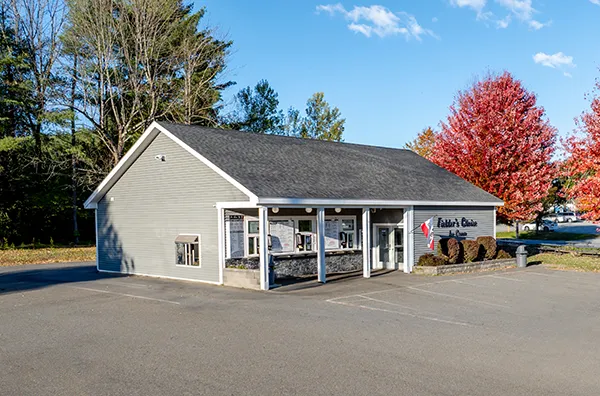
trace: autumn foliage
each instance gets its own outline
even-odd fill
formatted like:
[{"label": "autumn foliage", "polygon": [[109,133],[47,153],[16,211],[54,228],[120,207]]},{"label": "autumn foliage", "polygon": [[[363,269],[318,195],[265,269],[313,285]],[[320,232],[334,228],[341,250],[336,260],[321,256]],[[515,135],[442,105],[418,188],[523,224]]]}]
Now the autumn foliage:
[{"label": "autumn foliage", "polygon": [[405,147],[423,157],[428,159],[432,156],[435,144],[435,133],[430,126],[419,133],[413,141],[406,143]]},{"label": "autumn foliage", "polygon": [[590,111],[584,113],[577,121],[579,133],[568,139],[565,149],[571,155],[565,162],[565,173],[572,178],[573,184],[567,190],[569,197],[575,200],[578,210],[585,212],[582,217],[596,221],[600,220],[600,95],[600,81],[596,81],[595,95],[592,95]]},{"label": "autumn foliage", "polygon": [[542,208],[542,200],[547,194],[554,176],[554,167],[551,163],[557,131],[546,121],[544,108],[536,105],[536,96],[525,89],[520,81],[513,78],[511,74],[506,72],[499,76],[489,76],[457,95],[446,124],[441,122],[441,130],[437,137],[433,155],[430,159],[434,162],[504,201],[505,206],[498,208],[498,217],[507,220],[531,220]]}]

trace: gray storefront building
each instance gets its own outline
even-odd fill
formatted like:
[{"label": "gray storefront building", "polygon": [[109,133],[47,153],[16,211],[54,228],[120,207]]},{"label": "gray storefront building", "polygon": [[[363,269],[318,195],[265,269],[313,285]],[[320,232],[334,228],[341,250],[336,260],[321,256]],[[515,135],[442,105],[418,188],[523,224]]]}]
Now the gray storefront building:
[{"label": "gray storefront building", "polygon": [[421,255],[430,251],[419,225],[433,216],[436,239],[453,236],[464,239],[495,235],[495,214],[502,201],[438,166],[408,150],[257,134],[176,124],[154,122],[86,201],[85,206],[96,213],[97,265],[98,271],[146,275],[224,284],[224,269],[255,261],[260,274],[260,287],[269,289],[268,265],[270,256],[275,258],[280,275],[316,273],[320,282],[325,282],[328,272],[362,269],[364,277],[370,277],[372,270],[395,269],[409,273]]}]

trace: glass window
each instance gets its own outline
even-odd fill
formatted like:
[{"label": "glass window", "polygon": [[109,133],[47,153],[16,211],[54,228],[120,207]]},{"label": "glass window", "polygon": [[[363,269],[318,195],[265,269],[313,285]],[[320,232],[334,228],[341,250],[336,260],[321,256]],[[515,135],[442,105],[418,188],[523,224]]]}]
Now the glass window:
[{"label": "glass window", "polygon": [[247,244],[248,242],[247,248],[248,256],[257,255],[259,254],[259,221],[255,220],[249,220],[247,223]]},{"label": "glass window", "polygon": [[259,222],[257,221],[248,221],[248,233],[251,234],[258,234],[259,232]]},{"label": "glass window", "polygon": [[312,232],[312,220],[299,220],[298,223],[298,232]]},{"label": "glass window", "polygon": [[342,231],[354,231],[354,219],[342,219]]},{"label": "glass window", "polygon": [[200,239],[198,235],[180,235],[175,239],[176,255],[176,265],[200,267]]}]

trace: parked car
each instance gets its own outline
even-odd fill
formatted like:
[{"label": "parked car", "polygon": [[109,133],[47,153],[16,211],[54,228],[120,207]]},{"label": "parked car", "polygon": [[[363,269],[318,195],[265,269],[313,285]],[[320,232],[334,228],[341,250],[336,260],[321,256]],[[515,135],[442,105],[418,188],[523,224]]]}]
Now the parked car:
[{"label": "parked car", "polygon": [[580,215],[574,212],[562,212],[558,213],[554,213],[544,217],[545,220],[553,221],[559,223],[570,222],[568,223],[581,221],[581,219]]},{"label": "parked car", "polygon": [[[548,220],[542,220],[541,224],[539,226],[539,231],[555,231],[557,227],[557,226],[556,222]],[[536,230],[536,225],[535,221],[532,222],[523,224],[522,226],[522,230],[525,231]]]}]

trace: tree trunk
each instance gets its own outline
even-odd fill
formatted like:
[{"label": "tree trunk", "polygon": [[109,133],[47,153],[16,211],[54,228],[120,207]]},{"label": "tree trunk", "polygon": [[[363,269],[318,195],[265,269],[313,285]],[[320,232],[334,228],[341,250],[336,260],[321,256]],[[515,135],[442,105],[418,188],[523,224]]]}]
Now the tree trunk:
[{"label": "tree trunk", "polygon": [[516,221],[515,224],[516,235],[516,239],[519,239],[519,221]]},{"label": "tree trunk", "polygon": [[[77,195],[77,157],[75,153],[76,143],[76,120],[75,111],[72,109],[71,126],[71,169],[72,208],[73,232],[73,240],[75,245],[78,245],[79,241],[78,218]],[[71,87],[71,108],[74,109],[75,107],[76,85],[77,81],[77,54],[73,54],[73,67]]]}]

